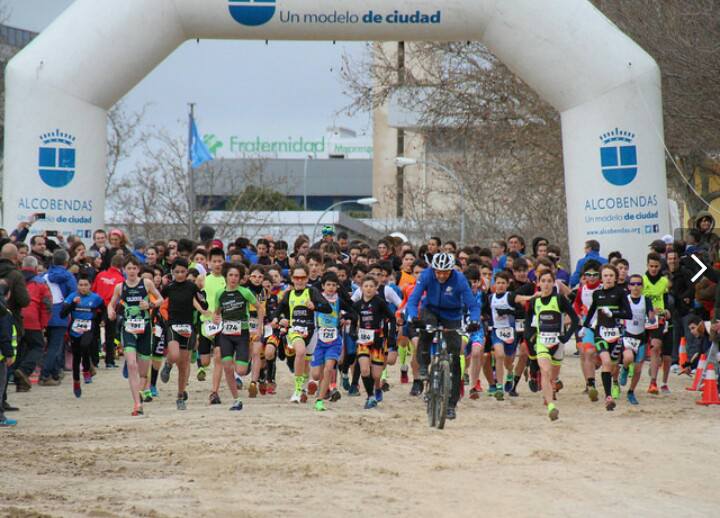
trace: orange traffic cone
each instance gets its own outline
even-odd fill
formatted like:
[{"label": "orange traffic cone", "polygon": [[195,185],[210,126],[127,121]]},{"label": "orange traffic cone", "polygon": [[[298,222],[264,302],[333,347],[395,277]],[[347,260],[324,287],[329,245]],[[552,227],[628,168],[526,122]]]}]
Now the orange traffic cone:
[{"label": "orange traffic cone", "polygon": [[681,337],[679,347],[679,351],[678,362],[681,368],[684,372],[687,368],[688,358],[686,345],[686,341],[685,337]]},{"label": "orange traffic cone", "polygon": [[701,355],[696,371],[695,377],[691,386],[686,388],[686,390],[691,391],[697,391],[699,386],[702,379],[702,375],[706,365],[706,355]]},{"label": "orange traffic cone", "polygon": [[714,363],[713,362],[709,362],[706,368],[703,386],[703,392],[701,400],[696,401],[697,404],[702,405],[720,405],[720,398],[718,395],[718,389],[717,380]]}]

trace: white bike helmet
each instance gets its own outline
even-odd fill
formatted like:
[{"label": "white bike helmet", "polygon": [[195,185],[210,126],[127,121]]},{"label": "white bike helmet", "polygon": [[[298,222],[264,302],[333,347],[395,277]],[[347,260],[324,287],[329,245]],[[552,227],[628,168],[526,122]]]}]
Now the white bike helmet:
[{"label": "white bike helmet", "polygon": [[445,252],[436,253],[433,257],[431,265],[434,270],[447,271],[452,270],[456,264],[454,255]]}]

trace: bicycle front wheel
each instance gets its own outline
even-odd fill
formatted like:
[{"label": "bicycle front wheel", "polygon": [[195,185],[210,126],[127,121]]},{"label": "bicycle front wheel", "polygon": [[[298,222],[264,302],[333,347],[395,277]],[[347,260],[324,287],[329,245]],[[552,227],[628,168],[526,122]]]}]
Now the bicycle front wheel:
[{"label": "bicycle front wheel", "polygon": [[437,423],[437,406],[439,402],[438,395],[438,390],[440,383],[440,372],[437,363],[434,362],[430,368],[428,386],[426,395],[427,399],[427,409],[428,423],[430,427],[435,427]]},{"label": "bicycle front wheel", "polygon": [[447,415],[447,410],[449,405],[449,401],[451,388],[451,378],[449,361],[446,359],[439,362],[438,367],[439,381],[436,396],[437,402],[435,406],[436,412],[435,422],[438,429],[443,429]]}]

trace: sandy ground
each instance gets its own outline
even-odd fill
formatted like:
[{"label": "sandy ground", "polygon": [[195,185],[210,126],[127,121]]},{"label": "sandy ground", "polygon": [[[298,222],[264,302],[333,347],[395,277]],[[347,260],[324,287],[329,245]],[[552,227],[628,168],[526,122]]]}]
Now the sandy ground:
[{"label": "sandy ground", "polygon": [[[409,387],[395,384],[378,410],[363,411],[361,398],[344,397],[327,412],[318,415],[310,405],[289,405],[290,378],[284,366],[279,366],[279,394],[246,401],[241,413],[228,412],[229,394],[223,389],[223,406],[209,407],[206,403],[209,382],[191,381],[189,407],[185,413],[175,410],[172,385],[162,385],[160,398],[146,405],[146,418],[130,418],[131,402],[127,383],[118,371],[100,371],[93,384],[86,386],[81,400],[74,398],[68,381],[57,387],[35,387],[27,394],[10,393],[10,400],[21,408],[16,429],[0,431],[0,516],[37,516],[278,516],[288,512],[296,516],[469,516],[487,512],[509,516],[643,516],[718,516],[720,473],[720,407],[697,407],[694,393],[686,392],[687,378],[671,377],[672,396],[641,396],[641,406],[631,407],[622,399],[615,413],[606,412],[601,403],[591,404],[582,393],[577,358],[568,357],[562,372],[565,388],[560,396],[561,420],[550,424],[538,394],[531,394],[523,383],[520,398],[499,402],[487,397],[460,403],[458,419],[442,431],[427,428],[423,404],[407,395]],[[391,381],[399,379],[393,369]]]}]

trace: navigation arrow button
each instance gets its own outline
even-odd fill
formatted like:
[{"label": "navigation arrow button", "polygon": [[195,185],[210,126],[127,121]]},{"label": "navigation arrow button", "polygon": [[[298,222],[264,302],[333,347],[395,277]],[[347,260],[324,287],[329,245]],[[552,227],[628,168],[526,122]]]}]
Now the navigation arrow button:
[{"label": "navigation arrow button", "polygon": [[691,254],[692,259],[700,266],[700,270],[692,277],[691,282],[696,282],[708,268],[695,254]]}]

